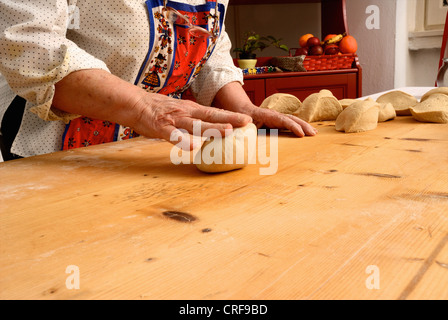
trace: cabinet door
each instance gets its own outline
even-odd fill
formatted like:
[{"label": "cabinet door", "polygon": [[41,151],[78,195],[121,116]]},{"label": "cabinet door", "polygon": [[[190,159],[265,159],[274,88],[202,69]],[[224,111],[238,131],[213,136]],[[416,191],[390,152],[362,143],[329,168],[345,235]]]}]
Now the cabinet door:
[{"label": "cabinet door", "polygon": [[323,75],[310,76],[290,77],[266,79],[266,97],[276,93],[286,93],[291,94],[297,97],[302,101],[311,94],[318,92],[323,89],[329,89],[338,99],[351,98],[357,98],[357,77],[356,73],[344,73],[346,74]]},{"label": "cabinet door", "polygon": [[244,85],[243,87],[249,97],[254,104],[258,106],[262,103],[265,98],[265,80],[263,79],[259,79],[251,80],[253,79],[249,80],[244,80]]}]

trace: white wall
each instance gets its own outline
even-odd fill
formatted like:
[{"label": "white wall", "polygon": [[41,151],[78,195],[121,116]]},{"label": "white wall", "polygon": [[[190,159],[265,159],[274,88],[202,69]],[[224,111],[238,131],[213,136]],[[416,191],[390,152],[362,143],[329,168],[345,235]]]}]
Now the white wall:
[{"label": "white wall", "polygon": [[[407,53],[402,55],[406,62],[406,83],[410,86],[434,86],[437,75],[443,31],[443,26],[447,9],[439,8],[439,19],[432,21],[430,16],[425,16],[425,4],[425,0],[399,0],[405,3],[406,8],[407,12],[407,25],[410,39],[408,42],[410,49]],[[436,27],[430,25],[426,31],[425,29],[426,24],[443,24]],[[433,3],[439,3],[439,0],[429,0]]]},{"label": "white wall", "polygon": [[[395,23],[396,9],[396,0],[347,0],[347,18],[349,31],[358,41],[358,54],[363,70],[363,95],[366,95],[391,89],[394,87],[395,71],[395,39],[396,27]],[[372,22],[371,19],[376,19],[375,23],[368,23],[376,26],[372,30],[366,26],[366,21]],[[368,7],[377,10],[365,13]]]}]

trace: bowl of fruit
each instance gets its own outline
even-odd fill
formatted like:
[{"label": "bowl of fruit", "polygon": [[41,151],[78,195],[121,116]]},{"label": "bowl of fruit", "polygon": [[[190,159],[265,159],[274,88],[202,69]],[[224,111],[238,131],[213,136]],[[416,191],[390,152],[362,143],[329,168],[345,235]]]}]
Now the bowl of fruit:
[{"label": "bowl of fruit", "polygon": [[290,48],[290,56],[305,56],[303,63],[303,67],[308,71],[336,70],[337,69],[347,69],[351,68],[356,57],[358,46],[356,39],[352,36],[347,34],[328,34],[322,41],[317,37],[309,33],[300,37],[299,42],[300,48]]}]

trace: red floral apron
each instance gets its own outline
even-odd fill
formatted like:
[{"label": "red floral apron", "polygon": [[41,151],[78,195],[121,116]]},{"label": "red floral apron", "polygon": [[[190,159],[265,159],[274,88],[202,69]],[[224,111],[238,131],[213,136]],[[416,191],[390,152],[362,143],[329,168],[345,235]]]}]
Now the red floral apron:
[{"label": "red floral apron", "polygon": [[[167,6],[175,9],[182,14],[188,17],[191,24],[200,26],[205,29],[214,31],[217,36],[213,38],[197,37],[189,34],[189,26],[172,24],[166,17],[163,0],[146,0],[150,29],[150,41],[148,54],[134,84],[150,92],[156,92],[176,98],[180,98],[190,85],[212,53],[222,28],[225,7],[213,0],[206,0],[205,4],[196,6],[168,1]],[[131,128],[123,127],[116,123],[84,117],[80,117],[71,121],[66,127],[63,137],[63,150],[128,139],[138,136]]]}]

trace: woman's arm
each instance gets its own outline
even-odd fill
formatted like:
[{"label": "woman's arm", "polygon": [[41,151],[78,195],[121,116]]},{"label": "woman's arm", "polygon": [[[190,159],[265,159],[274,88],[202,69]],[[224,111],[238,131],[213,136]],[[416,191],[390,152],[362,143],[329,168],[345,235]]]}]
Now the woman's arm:
[{"label": "woman's arm", "polygon": [[[73,114],[78,114],[97,119],[106,120],[130,127],[140,134],[147,137],[164,139],[175,144],[179,141],[170,141],[171,133],[177,129],[184,129],[193,134],[193,121],[201,120],[201,128],[202,132],[208,129],[216,129],[225,136],[225,129],[244,126],[252,121],[250,116],[203,106],[192,101],[175,99],[156,93],[150,93],[115,76],[106,71],[97,69],[87,69],[74,72],[65,77],[55,85],[55,94],[53,100],[52,107]],[[193,149],[193,139],[190,139],[190,150]]]}]

